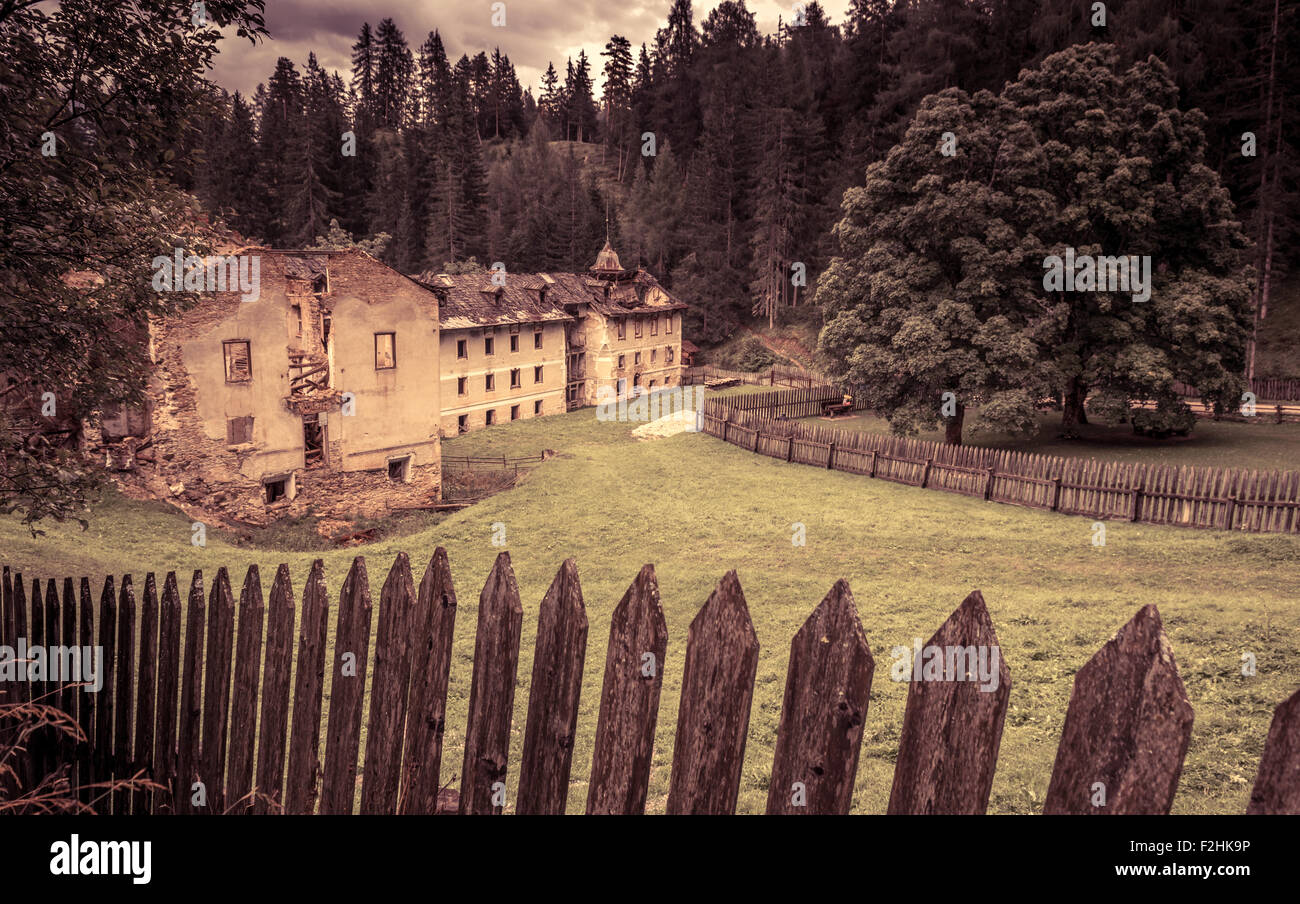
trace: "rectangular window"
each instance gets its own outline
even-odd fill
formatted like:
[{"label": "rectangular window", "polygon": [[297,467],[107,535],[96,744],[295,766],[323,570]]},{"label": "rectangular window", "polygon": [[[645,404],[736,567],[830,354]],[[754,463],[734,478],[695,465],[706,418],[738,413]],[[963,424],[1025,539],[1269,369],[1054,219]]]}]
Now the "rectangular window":
[{"label": "rectangular window", "polygon": [[541,329],[537,329],[534,333],[533,340],[533,345],[534,349],[543,349],[543,332]]},{"label": "rectangular window", "polygon": [[463,434],[468,432],[468,414],[463,414],[458,416],[458,434]]},{"label": "rectangular window", "polygon": [[467,389],[468,377],[459,377],[457,380],[457,393],[462,396],[467,394],[468,390]]},{"label": "rectangular window", "polygon": [[231,340],[223,342],[223,349],[225,369],[225,380],[230,383],[251,382],[251,353],[249,340]]},{"label": "rectangular window", "polygon": [[264,502],[268,504],[291,500],[295,496],[294,478],[292,474],[264,478],[262,482]]},{"label": "rectangular window", "polygon": [[666,347],[666,363],[671,364],[674,362],[674,350],[672,346],[668,346],[670,347]]},{"label": "rectangular window", "polygon": [[485,391],[494,391],[495,387],[495,383],[494,374],[490,373],[485,375]]},{"label": "rectangular window", "polygon": [[490,426],[495,424],[495,411],[492,409],[488,409],[485,413],[485,424]]},{"label": "rectangular window", "polygon": [[520,419],[520,405],[512,405],[511,408],[511,413],[510,417],[511,421]]},{"label": "rectangular window", "polygon": [[494,355],[494,338],[490,336],[486,336],[484,339],[484,349],[485,355]]},{"label": "rectangular window", "polygon": [[510,387],[513,389],[517,389],[521,387],[521,369],[515,368],[510,371]]},{"label": "rectangular window", "polygon": [[627,382],[625,378],[620,378],[617,382],[616,396],[620,397],[624,396],[626,392]]},{"label": "rectangular window", "polygon": [[623,369],[625,366],[625,355],[618,355],[618,363],[617,365],[619,369]]},{"label": "rectangular window", "polygon": [[651,354],[650,360],[652,364],[657,362],[657,349],[652,349],[650,354]]},{"label": "rectangular window", "polygon": [[543,383],[543,366],[534,366],[534,383]]},{"label": "rectangular window", "polygon": [[650,319],[650,336],[658,336],[659,318],[657,314]]},{"label": "rectangular window", "polygon": [[619,318],[616,323],[617,335],[617,339],[621,341],[626,338],[626,323],[625,318]]},{"label": "rectangular window", "polygon": [[641,338],[643,333],[643,325],[641,316],[634,319],[634,338]]},{"label": "rectangular window", "polygon": [[463,339],[459,339],[456,343],[456,355],[458,359],[467,359],[467,340]]},{"label": "rectangular window", "polygon": [[670,313],[666,316],[665,325],[665,332],[672,335],[673,331],[674,315]]},{"label": "rectangular window", "polygon": [[384,332],[375,334],[375,369],[395,369],[395,332]]},{"label": "rectangular window", "polygon": [[410,474],[411,456],[405,456],[400,458],[390,459],[387,463],[387,475],[390,480],[396,482],[409,482]]},{"label": "rectangular window", "polygon": [[510,346],[510,352],[519,352],[519,337],[516,333],[509,336]]},{"label": "rectangular window", "polygon": [[542,400],[535,400],[533,404],[533,412],[534,416],[541,416],[543,412],[542,413],[543,404]]},{"label": "rectangular window", "polygon": [[227,444],[232,445],[252,442],[253,416],[227,418]]},{"label": "rectangular window", "polygon": [[634,366],[638,366],[641,364],[642,360],[641,352],[634,352]]}]

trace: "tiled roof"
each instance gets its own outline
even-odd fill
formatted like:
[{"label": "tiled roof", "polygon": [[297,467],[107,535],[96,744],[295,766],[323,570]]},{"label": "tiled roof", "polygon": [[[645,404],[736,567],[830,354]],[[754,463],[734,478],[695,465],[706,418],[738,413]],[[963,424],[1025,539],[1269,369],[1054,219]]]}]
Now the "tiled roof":
[{"label": "tiled roof", "polygon": [[493,285],[490,272],[456,275],[425,273],[415,277],[416,281],[436,293],[440,297],[439,320],[441,329],[454,329],[501,324],[571,320],[563,306],[568,299],[552,284],[536,274],[506,274],[503,286]]}]

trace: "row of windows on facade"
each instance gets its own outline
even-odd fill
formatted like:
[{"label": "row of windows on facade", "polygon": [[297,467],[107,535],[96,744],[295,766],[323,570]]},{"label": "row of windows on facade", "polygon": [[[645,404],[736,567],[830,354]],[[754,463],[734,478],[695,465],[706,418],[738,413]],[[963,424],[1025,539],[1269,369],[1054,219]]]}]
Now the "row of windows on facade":
[{"label": "row of windows on facade", "polygon": [[[223,340],[223,355],[226,382],[235,383],[252,381],[251,352],[251,340]],[[395,333],[391,332],[374,333],[375,345],[375,370],[392,369],[396,367],[396,356]]]},{"label": "row of windows on facade", "polygon": [[[252,378],[251,355],[251,342],[247,340],[229,340],[222,342],[226,382],[248,382]],[[395,332],[375,333],[375,370],[393,369],[396,365]],[[674,347],[665,346],[665,363],[673,364],[675,360]],[[512,369],[511,374],[511,388],[520,387],[519,369]],[[465,340],[457,340],[457,358],[465,358]],[[494,391],[494,375],[487,374],[485,390]],[[542,367],[534,367],[534,383],[542,383]],[[485,354],[492,354],[493,337],[485,337]],[[458,383],[458,394],[466,394],[466,378],[460,377]],[[658,349],[650,349],[650,364],[658,363]],[[634,367],[642,364],[642,352],[637,350],[634,354]],[[619,354],[617,367],[623,370],[626,366],[626,355]],[[535,348],[541,348],[542,333],[538,331],[535,335]],[[512,351],[517,351],[517,337],[513,334],[510,338]]]},{"label": "row of windows on facade", "polygon": [[[466,433],[470,426],[469,420],[470,414],[460,414],[458,418],[458,433]],[[495,409],[486,409],[484,413],[484,422],[488,427],[498,422]],[[521,419],[521,405],[515,404],[510,407],[510,421]],[[533,402],[533,416],[543,416],[543,401],[539,399]]]}]

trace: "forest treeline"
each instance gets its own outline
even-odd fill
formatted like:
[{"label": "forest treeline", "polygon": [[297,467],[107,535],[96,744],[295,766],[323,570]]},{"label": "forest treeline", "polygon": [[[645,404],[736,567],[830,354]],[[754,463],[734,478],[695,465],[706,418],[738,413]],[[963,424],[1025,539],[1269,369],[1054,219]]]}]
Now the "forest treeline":
[{"label": "forest treeline", "polygon": [[436,29],[415,45],[392,19],[359,28],[349,73],[325,72],[312,54],[301,66],[284,57],[252,97],[222,94],[192,139],[201,151],[176,179],[239,232],[280,247],[306,246],[327,234],[332,220],[357,241],[384,235],[383,259],[406,273],[473,259],[519,271],[587,268],[609,228],[625,266],[644,265],[690,303],[693,335],[710,342],[752,316],[778,317],[802,311],[833,254],[842,193],[901,140],[923,97],[950,87],[996,92],[1026,68],[1075,43],[1109,42],[1124,65],[1156,55],[1170,68],[1182,107],[1206,113],[1207,160],[1227,186],[1255,249],[1256,272],[1277,285],[1297,231],[1297,155],[1284,126],[1288,94],[1300,80],[1300,25],[1294,0],[999,0],[854,0],[846,21],[834,23],[815,1],[793,11],[773,34],[761,34],[743,0],[725,0],[706,12],[674,0],[664,26],[644,44],[613,34],[598,61],[584,55],[548,65],[536,94],[521,85],[511,59],[497,48],[451,60]]}]

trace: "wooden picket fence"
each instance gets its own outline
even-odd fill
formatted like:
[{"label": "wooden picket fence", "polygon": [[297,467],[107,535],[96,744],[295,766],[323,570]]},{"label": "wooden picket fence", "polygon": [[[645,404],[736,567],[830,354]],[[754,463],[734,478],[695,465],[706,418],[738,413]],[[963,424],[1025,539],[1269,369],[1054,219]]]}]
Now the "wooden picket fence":
[{"label": "wooden picket fence", "polygon": [[[500,553],[481,593],[459,791],[443,789],[441,761],[457,602],[446,552],[436,549],[417,588],[406,553],[399,553],[381,589],[373,662],[368,662],[373,606],[364,558],[355,559],[340,592],[333,661],[326,661],[329,600],[319,559],[311,568],[297,605],[287,565],[279,566],[265,607],[257,567],[249,567],[237,605],[224,567],[206,593],[200,571],[192,579],[184,612],[176,575],[166,575],[160,596],[153,573],[146,576],[139,608],[132,579],[107,577],[96,609],[88,578],[42,585],[4,568],[0,643],[102,645],[107,679],[100,694],[56,682],[0,683],[4,698],[54,701],[82,727],[84,743],[38,735],[24,752],[23,776],[63,770],[72,792],[103,813],[466,814],[563,814],[568,794],[589,627],[576,565],[566,559],[541,603],[522,753],[511,766],[510,747],[523,609],[508,553]],[[1194,717],[1156,608],[1148,604],[1111,638],[1076,675],[1043,811],[1050,813],[1168,813],[1176,792]],[[975,590],[924,645],[939,648],[949,671],[930,675],[928,662],[910,683],[888,808],[894,814],[986,812],[1009,700],[1011,674],[982,596]],[[767,813],[848,813],[851,804],[875,665],[849,586],[837,581],[793,638],[769,784]],[[690,625],[666,809],[671,814],[735,812],[760,647],[735,571],[726,573]],[[653,565],[644,566],[613,611],[585,810],[593,814],[640,814],[646,807],[668,636]],[[1249,805],[1250,813],[1300,813],[1299,691],[1276,709]],[[136,777],[155,784],[100,796],[94,783]],[[519,770],[517,801],[507,805],[504,784],[510,767]],[[321,759],[322,698],[328,672],[330,705]],[[360,767],[362,719],[367,723],[363,771]],[[0,750],[12,726],[0,723]],[[975,672],[980,650],[990,667]],[[300,614],[296,658],[292,637]]]},{"label": "wooden picket fence", "polygon": [[789,421],[819,413],[822,402],[838,398],[842,390],[819,388],[724,397],[707,400],[701,413],[702,432],[754,452],[783,460],[1013,504],[1102,519],[1259,532],[1300,533],[1300,472],[1108,462],[935,442]]},{"label": "wooden picket fence", "polygon": [[[1255,394],[1257,400],[1286,401],[1300,401],[1300,378],[1287,378],[1270,377],[1252,379],[1250,391]],[[1199,394],[1195,388],[1185,383],[1177,382],[1173,385],[1177,393],[1188,398],[1198,398]]]}]

